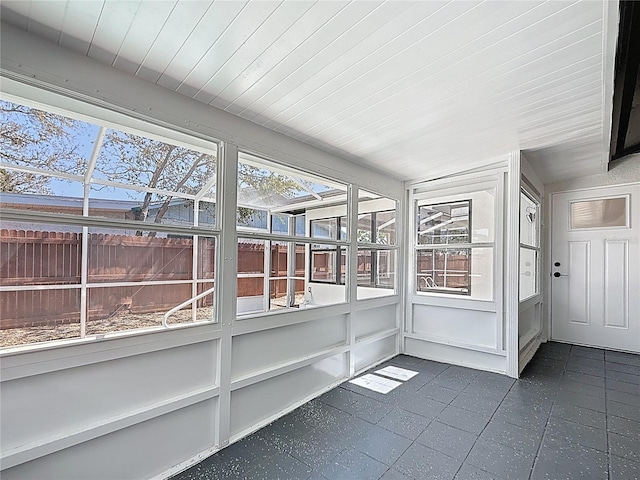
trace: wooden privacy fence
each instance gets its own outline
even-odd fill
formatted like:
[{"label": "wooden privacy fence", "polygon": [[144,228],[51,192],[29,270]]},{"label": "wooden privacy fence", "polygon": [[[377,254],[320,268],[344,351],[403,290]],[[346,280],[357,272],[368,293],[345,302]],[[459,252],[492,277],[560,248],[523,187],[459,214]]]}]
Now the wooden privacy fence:
[{"label": "wooden privacy fence", "polygon": [[[193,263],[193,238],[170,238],[101,234],[88,234],[87,284],[114,284],[128,282],[185,281],[189,283],[154,285],[112,285],[101,287],[94,286],[87,289],[87,319],[94,320],[127,313],[149,313],[166,311],[192,297]],[[0,292],[0,329],[8,328],[78,322],[80,318],[82,259],[82,233],[13,230],[1,229],[0,234],[0,286],[33,286],[33,289]],[[205,281],[197,283],[197,294],[212,287],[215,267],[215,245],[213,239],[200,236],[197,251],[197,278]],[[239,265],[247,271],[264,272],[264,244],[241,244],[239,246]],[[287,276],[286,247],[272,248],[272,276]],[[239,281],[239,296],[263,295],[262,278],[250,278]],[[271,290],[272,297],[286,291],[286,280],[277,282]],[[206,296],[198,302],[198,306],[210,306],[213,296]]]},{"label": "wooden privacy fence", "polygon": [[[447,255],[446,262],[444,255],[435,255],[435,261],[433,255],[419,255],[417,267],[418,277],[425,279],[419,282],[417,287],[421,290],[428,290],[431,285],[426,278],[430,278],[438,287],[459,288],[468,288],[470,285],[470,259],[469,255],[452,253]],[[445,270],[447,274],[445,277]]]}]

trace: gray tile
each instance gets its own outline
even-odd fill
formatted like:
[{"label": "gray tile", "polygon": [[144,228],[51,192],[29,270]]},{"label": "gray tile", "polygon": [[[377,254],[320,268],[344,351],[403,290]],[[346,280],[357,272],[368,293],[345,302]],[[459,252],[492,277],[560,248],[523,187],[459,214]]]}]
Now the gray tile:
[{"label": "gray tile", "polygon": [[566,352],[567,354],[570,352],[572,345],[567,343],[563,343],[555,341],[549,341],[544,343],[540,345],[540,350],[544,350],[549,349],[556,351]]},{"label": "gray tile", "polygon": [[453,479],[462,462],[418,443],[414,443],[398,460],[394,465],[393,468],[415,479],[426,479],[430,478],[445,479]]},{"label": "gray tile", "polygon": [[337,480],[378,480],[386,471],[388,467],[382,463],[360,452],[353,449],[349,449],[344,451],[338,455],[319,472],[328,479]]},{"label": "gray tile", "polygon": [[410,477],[394,469],[390,468],[381,478],[381,480],[414,480],[413,477]]},{"label": "gray tile", "polygon": [[456,476],[454,480],[501,480],[502,478],[495,474],[490,473],[483,470],[470,464],[466,463],[462,465]]},{"label": "gray tile", "polygon": [[612,455],[610,460],[611,466],[611,471],[610,480],[636,480],[640,479],[640,464],[629,459]]},{"label": "gray tile", "polygon": [[563,376],[565,370],[565,366],[559,367],[554,367],[533,363],[529,363],[525,368],[522,373],[521,379],[547,377],[555,378],[559,378]]},{"label": "gray tile", "polygon": [[557,404],[553,406],[551,413],[551,417],[558,417],[573,422],[601,429],[606,429],[606,419],[604,413],[576,406],[563,404]]},{"label": "gray tile", "polygon": [[440,402],[426,398],[416,394],[406,397],[404,397],[399,400],[397,406],[402,409],[422,416],[429,419],[432,419],[438,416],[446,407],[446,405]]},{"label": "gray tile", "polygon": [[575,356],[587,358],[598,359],[604,359],[605,350],[589,347],[577,346],[573,345],[571,349],[570,354],[571,356]]},{"label": "gray tile", "polygon": [[596,386],[605,386],[605,378],[601,376],[590,375],[583,373],[570,371],[566,371],[563,377],[563,381],[568,380],[572,380],[578,382]]},{"label": "gray tile", "polygon": [[235,480],[243,479],[255,465],[244,459],[239,459],[235,457],[221,457],[220,452],[213,455],[185,471],[173,477],[172,480],[214,480],[220,478]]},{"label": "gray tile", "polygon": [[606,390],[614,390],[637,395],[640,395],[640,385],[633,384],[609,378],[606,378]]},{"label": "gray tile", "polygon": [[540,365],[544,367],[549,367],[563,370],[566,364],[567,359],[566,356],[559,358],[540,356],[535,356],[531,361],[532,364]]},{"label": "gray tile", "polygon": [[584,394],[577,394],[574,392],[562,391],[556,396],[556,405],[571,405],[580,407],[601,412],[606,412],[605,400],[604,397],[596,397]]},{"label": "gray tile", "polygon": [[570,355],[570,348],[566,349],[551,348],[546,344],[542,344],[533,359],[540,357],[550,358],[564,360],[568,359]]},{"label": "gray tile", "polygon": [[503,404],[498,409],[492,418],[492,421],[500,421],[522,427],[526,429],[532,430],[541,434],[544,429],[549,414],[549,410],[536,410],[528,406]]},{"label": "gray tile", "polygon": [[327,464],[344,449],[344,445],[339,442],[339,439],[332,440],[331,438],[316,438],[312,436],[306,435],[296,445],[289,453],[294,457],[312,468],[317,469]]},{"label": "gray tile", "polygon": [[572,392],[572,394],[576,394],[587,395],[605,399],[605,390],[604,386],[599,386],[586,384],[572,379],[563,378],[563,380],[560,385],[560,392]]},{"label": "gray tile", "polygon": [[502,386],[498,386],[490,384],[480,384],[473,381],[462,391],[462,393],[489,400],[502,401],[509,391],[510,387],[506,388]]},{"label": "gray tile", "polygon": [[605,354],[605,360],[608,362],[612,362],[640,367],[640,355],[620,352],[606,351]]},{"label": "gray tile", "polygon": [[640,375],[631,374],[615,371],[607,371],[607,379],[617,380],[622,382],[629,383],[635,385],[640,385]]},{"label": "gray tile", "polygon": [[335,388],[320,396],[318,400],[324,403],[340,410],[347,411],[347,408],[351,405],[356,401],[358,395],[356,393],[340,388]]},{"label": "gray tile", "polygon": [[461,391],[469,385],[470,381],[465,378],[453,376],[445,376],[446,371],[433,379],[429,384],[440,386],[454,390]]},{"label": "gray tile", "polygon": [[635,421],[611,415],[607,415],[607,427],[608,431],[631,437],[636,437],[640,438],[640,422]]},{"label": "gray tile", "polygon": [[500,404],[500,400],[479,397],[475,395],[467,394],[465,389],[451,403],[450,405],[467,410],[479,413],[491,417]]},{"label": "gray tile", "polygon": [[586,365],[582,363],[571,362],[567,362],[566,370],[575,372],[580,373],[604,377],[605,375],[604,363],[600,366],[596,366]]},{"label": "gray tile", "polygon": [[431,373],[437,375],[447,369],[450,365],[443,363],[429,360],[425,360],[419,365],[420,371],[427,373]]},{"label": "gray tile", "polygon": [[596,368],[603,368],[605,364],[604,357],[599,359],[589,358],[577,356],[571,356],[567,362],[567,368],[572,365],[579,365],[590,366]]},{"label": "gray tile", "polygon": [[228,458],[233,457],[241,460],[245,460],[251,464],[257,464],[269,458],[280,451],[274,444],[262,438],[255,434],[253,434],[239,441],[220,451],[217,455],[224,458]]},{"label": "gray tile", "polygon": [[545,436],[533,469],[531,479],[599,479],[606,480],[608,477],[607,454],[602,452],[558,439]]},{"label": "gray tile", "polygon": [[523,479],[528,478],[536,455],[511,448],[507,446],[487,441],[480,439],[473,447],[467,459],[467,462],[486,471],[497,475],[507,479]]},{"label": "gray tile", "polygon": [[541,431],[529,429],[501,421],[492,419],[488,424],[482,433],[480,438],[489,442],[502,444],[525,452],[534,454],[537,452],[541,439]]},{"label": "gray tile", "polygon": [[389,361],[402,366],[410,367],[413,366],[418,366],[424,363],[424,360],[413,356],[404,354],[400,354]]},{"label": "gray tile", "polygon": [[386,394],[379,393],[361,386],[347,382],[346,382],[342,384],[341,383],[340,388],[349,391],[365,396],[369,397],[381,402],[388,402],[390,397]]},{"label": "gray tile", "polygon": [[607,436],[606,431],[554,417],[549,420],[545,435],[556,439],[563,440],[604,452],[607,452]]},{"label": "gray tile", "polygon": [[290,451],[301,438],[315,429],[315,427],[300,421],[295,421],[288,415],[256,432],[258,436],[275,444],[280,449],[284,451]]},{"label": "gray tile", "polygon": [[411,444],[411,440],[377,426],[373,426],[369,431],[368,435],[354,441],[354,448],[363,453],[379,461],[388,465],[392,465],[404,452]]},{"label": "gray tile", "polygon": [[416,440],[419,443],[445,454],[464,460],[478,437],[474,434],[450,426],[437,421],[433,421]]},{"label": "gray tile", "polygon": [[416,392],[425,397],[445,404],[449,404],[459,393],[460,391],[436,385],[431,384],[433,383],[428,383]]},{"label": "gray tile", "polygon": [[608,390],[607,395],[607,400],[614,401],[630,405],[639,406],[640,404],[640,395],[631,394],[631,393],[622,392],[614,390]]},{"label": "gray tile", "polygon": [[317,399],[316,399],[302,405],[302,406],[289,414],[293,420],[303,422],[316,427],[330,426],[336,424],[344,418],[345,412],[321,402]]},{"label": "gray tile", "polygon": [[508,391],[515,382],[516,380],[505,375],[489,372],[481,371],[471,383],[472,384],[478,384],[490,386],[504,390]]},{"label": "gray tile", "polygon": [[549,394],[538,391],[533,388],[515,388],[514,386],[502,401],[502,405],[522,406],[526,406],[537,411],[542,411],[549,412],[557,394],[557,390]]},{"label": "gray tile", "polygon": [[557,360],[566,362],[569,356],[569,352],[549,351],[541,351],[539,350],[534,358],[545,358]]},{"label": "gray tile", "polygon": [[452,406],[448,406],[437,417],[438,421],[457,428],[479,435],[489,421],[490,416],[485,415]]},{"label": "gray tile", "polygon": [[640,462],[640,437],[631,437],[620,435],[615,433],[609,432],[608,436],[610,453],[617,456],[627,458],[636,462]]},{"label": "gray tile", "polygon": [[246,480],[255,479],[306,479],[310,477],[312,473],[312,468],[284,452],[273,455],[268,459],[260,463],[255,467],[244,477]]},{"label": "gray tile", "polygon": [[390,431],[409,439],[414,440],[418,437],[431,421],[431,419],[394,407],[389,413],[378,422],[378,425]]},{"label": "gray tile", "polygon": [[630,365],[619,363],[606,361],[605,364],[605,368],[607,372],[611,371],[615,371],[628,374],[636,375],[640,375],[640,366],[636,365]]},{"label": "gray tile", "polygon": [[359,395],[355,402],[347,407],[346,411],[358,417],[371,423],[377,423],[387,414],[388,414],[392,407],[385,403],[380,402],[368,397]]},{"label": "gray tile", "polygon": [[623,403],[612,401],[607,401],[607,414],[625,418],[635,421],[640,422],[640,408],[636,405],[630,405]]}]

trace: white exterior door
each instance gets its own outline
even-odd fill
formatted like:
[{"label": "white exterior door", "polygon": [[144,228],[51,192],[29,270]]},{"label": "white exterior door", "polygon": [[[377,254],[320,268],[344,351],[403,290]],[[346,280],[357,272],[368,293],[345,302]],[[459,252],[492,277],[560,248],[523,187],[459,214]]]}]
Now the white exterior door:
[{"label": "white exterior door", "polygon": [[613,349],[640,352],[640,184],[626,185],[554,194],[552,201],[552,224],[551,281],[552,289],[551,304],[552,339],[567,342]]}]

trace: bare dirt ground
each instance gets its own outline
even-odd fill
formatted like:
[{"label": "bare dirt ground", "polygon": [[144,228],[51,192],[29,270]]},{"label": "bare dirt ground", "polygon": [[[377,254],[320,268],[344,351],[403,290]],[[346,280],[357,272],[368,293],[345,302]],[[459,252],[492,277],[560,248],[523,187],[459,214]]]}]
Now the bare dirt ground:
[{"label": "bare dirt ground", "polygon": [[[0,348],[44,342],[62,339],[68,339],[80,337],[80,322],[68,324],[54,324],[50,325],[15,328],[0,330]],[[162,318],[165,312],[142,314],[125,313],[111,316],[103,319],[87,321],[86,335],[98,335],[122,331],[127,331],[151,327],[157,327],[162,325]],[[191,309],[184,309],[173,314],[167,322],[171,325],[187,323],[192,322]],[[202,307],[197,310],[197,321],[204,321],[213,319],[213,307]],[[286,308],[286,295],[271,300],[271,310],[277,310]],[[297,294],[295,298],[296,306],[304,303],[304,294]]]},{"label": "bare dirt ground", "polygon": [[[80,337],[80,322],[69,324],[57,324],[42,326],[24,327],[0,330],[0,347],[6,347]],[[165,312],[156,313],[138,314],[128,313],[116,315],[102,319],[87,321],[86,335],[96,335],[160,326]],[[192,322],[191,308],[177,312],[168,318],[168,323],[172,325]],[[197,321],[205,321],[213,318],[213,307],[204,307],[197,310]]]}]

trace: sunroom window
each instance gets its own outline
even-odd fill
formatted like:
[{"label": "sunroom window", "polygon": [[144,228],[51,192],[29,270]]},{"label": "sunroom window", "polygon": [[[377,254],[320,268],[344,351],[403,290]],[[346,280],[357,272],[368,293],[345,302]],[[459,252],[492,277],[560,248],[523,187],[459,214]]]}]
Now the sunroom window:
[{"label": "sunroom window", "polygon": [[[240,151],[238,169],[238,212],[237,219],[238,241],[238,317],[273,312],[281,312],[345,302],[346,253],[348,249],[347,218],[347,186]],[[341,212],[336,216],[324,218],[323,212]]]},{"label": "sunroom window", "polygon": [[152,133],[137,131],[78,120],[72,116],[0,100],[3,129],[0,153],[2,228],[0,235],[0,318],[3,347],[60,339],[110,334],[116,332],[189,323],[214,321],[215,252],[218,235],[216,201],[217,144],[154,128]]},{"label": "sunroom window", "polygon": [[416,202],[415,245],[415,289],[417,293],[461,296],[479,300],[493,300],[495,188],[489,188],[446,197],[421,199]]},{"label": "sunroom window", "polygon": [[358,246],[357,269],[357,298],[362,299],[396,294],[396,264],[397,248],[396,201],[364,190],[360,190],[358,204],[358,219],[357,240]]}]

